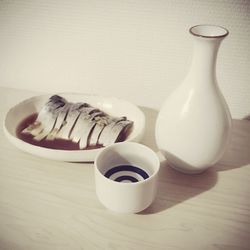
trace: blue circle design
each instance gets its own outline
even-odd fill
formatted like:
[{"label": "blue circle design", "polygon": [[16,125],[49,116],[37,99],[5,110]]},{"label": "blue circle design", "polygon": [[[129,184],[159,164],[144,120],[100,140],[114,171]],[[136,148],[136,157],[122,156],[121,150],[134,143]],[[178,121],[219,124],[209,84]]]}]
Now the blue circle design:
[{"label": "blue circle design", "polygon": [[[120,165],[112,168],[107,171],[104,176],[108,178],[109,178],[114,174],[123,171],[133,172],[140,175],[144,179],[150,178],[149,177],[149,175],[142,169],[141,168],[130,165]],[[130,180],[132,182],[138,182],[138,181],[135,177],[126,175],[122,176],[120,176],[115,179],[115,181],[122,182],[120,181],[126,180]]]},{"label": "blue circle design", "polygon": [[126,175],[122,176],[120,176],[115,179],[114,181],[121,182],[125,180],[128,180],[132,182],[138,182],[138,181],[135,177]]}]

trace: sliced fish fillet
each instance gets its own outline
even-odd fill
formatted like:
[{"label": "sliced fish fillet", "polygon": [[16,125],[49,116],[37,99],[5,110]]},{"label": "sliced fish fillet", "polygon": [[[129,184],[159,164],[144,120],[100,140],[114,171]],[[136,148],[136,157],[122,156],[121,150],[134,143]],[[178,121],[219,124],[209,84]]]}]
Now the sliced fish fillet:
[{"label": "sliced fish fillet", "polygon": [[75,125],[72,130],[70,135],[70,139],[74,142],[78,143],[80,139],[85,130],[84,131],[86,124],[84,123],[88,123],[93,117],[91,114],[99,112],[99,109],[93,108],[94,107],[90,107],[83,109],[78,118],[75,124]]},{"label": "sliced fish fillet", "polygon": [[126,133],[127,130],[132,127],[133,124],[134,123],[128,120],[124,120],[126,121],[120,121],[115,124],[110,130],[106,140],[104,141],[103,146],[107,146],[116,142],[121,134],[122,133]]},{"label": "sliced fish fillet", "polygon": [[73,104],[74,103],[66,103],[61,109],[56,120],[54,127],[51,132],[50,132],[46,138],[48,140],[54,140],[56,137],[58,133],[63,126],[67,115],[70,109]]},{"label": "sliced fish fillet", "polygon": [[69,139],[70,133],[80,115],[82,111],[83,110],[87,108],[89,106],[85,103],[76,103],[71,106],[67,114],[67,116],[62,127],[58,133],[57,132],[56,138]]},{"label": "sliced fish fillet", "polygon": [[96,117],[95,118],[96,125],[92,131],[91,135],[89,139],[88,145],[91,146],[97,146],[98,144],[98,140],[101,133],[105,126],[109,124],[111,121],[111,117],[105,114],[104,115]]},{"label": "sliced fish fillet", "polygon": [[63,109],[60,107],[55,109],[54,109],[49,112],[46,116],[42,123],[43,129],[38,135],[34,136],[34,139],[38,141],[42,140],[43,139],[52,131],[54,127],[59,114],[61,109]]},{"label": "sliced fish fillet", "polygon": [[22,133],[29,133],[33,135],[34,136],[36,136],[42,132],[46,126],[49,126],[52,121],[53,124],[53,121],[55,114],[53,116],[52,113],[58,108],[64,106],[67,101],[63,98],[56,95],[55,95],[51,97],[50,97],[49,101],[45,104],[39,113],[37,118],[35,122],[23,130]]},{"label": "sliced fish fillet", "polygon": [[101,133],[105,126],[106,125],[99,125],[97,122],[96,125],[93,130],[90,137],[89,142],[89,146],[97,146],[98,144],[98,140]]},{"label": "sliced fish fillet", "polygon": [[126,117],[112,118],[114,117],[110,118],[110,121],[109,119],[108,125],[105,126],[100,135],[98,140],[98,144],[101,145],[106,145],[108,140],[108,138],[110,134],[110,132],[115,124],[121,121],[125,121],[126,119]]},{"label": "sliced fish fillet", "polygon": [[79,145],[80,149],[86,148],[88,145],[89,139],[95,126],[96,126],[96,123],[95,118],[100,116],[104,113],[102,112],[97,112],[91,115],[92,117],[90,121],[86,122],[87,126],[86,124],[84,131],[83,129],[82,134],[80,138],[80,143]]},{"label": "sliced fish fillet", "polygon": [[29,133],[33,135],[35,140],[39,141],[44,139],[51,140],[58,138],[70,140],[79,144],[79,148],[82,149],[94,146],[107,146],[121,140],[123,135],[126,137],[127,133],[134,123],[125,117],[113,117],[106,114],[98,109],[93,107],[86,103],[73,103],[67,102],[64,98],[56,95],[50,97],[47,103],[43,107],[39,113],[36,121],[23,130],[22,133]]}]

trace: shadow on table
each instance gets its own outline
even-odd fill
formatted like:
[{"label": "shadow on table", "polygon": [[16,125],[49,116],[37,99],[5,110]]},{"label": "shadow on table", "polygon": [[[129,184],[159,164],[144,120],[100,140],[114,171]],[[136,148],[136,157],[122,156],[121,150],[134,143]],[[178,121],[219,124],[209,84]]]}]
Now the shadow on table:
[{"label": "shadow on table", "polygon": [[168,165],[166,161],[161,162],[161,166],[159,174],[159,186],[157,196],[153,204],[145,210],[139,214],[150,214],[157,213],[172,207],[187,200],[200,194],[212,188],[217,182],[217,172],[212,169],[210,169],[201,174],[189,175],[178,172],[170,167]]},{"label": "shadow on table", "polygon": [[[203,173],[195,175],[189,175],[177,172],[169,166],[166,160],[162,161],[159,176],[159,187],[156,199],[152,205],[140,213],[139,214],[143,215],[157,213],[172,207],[204,192],[216,185],[217,181],[217,172],[238,168],[250,163],[250,123],[247,121],[237,120],[233,120],[233,130],[231,140],[220,162]],[[158,112],[156,110],[144,107],[141,108],[145,115],[146,119],[146,131],[142,142],[157,152],[157,147],[155,141],[155,137],[154,133],[155,129],[155,124]]]},{"label": "shadow on table", "polygon": [[214,165],[213,169],[217,171],[224,171],[242,167],[246,165],[250,164],[250,121],[246,120],[239,120],[233,119],[233,125],[232,134],[229,145],[228,145],[224,154],[222,158],[218,163]]}]

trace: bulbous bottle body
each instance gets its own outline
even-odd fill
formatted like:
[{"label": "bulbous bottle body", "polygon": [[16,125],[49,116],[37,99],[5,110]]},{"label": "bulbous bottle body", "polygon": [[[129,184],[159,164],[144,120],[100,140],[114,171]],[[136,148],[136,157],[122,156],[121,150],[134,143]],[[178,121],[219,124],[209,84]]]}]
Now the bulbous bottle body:
[{"label": "bulbous bottle body", "polygon": [[[164,103],[157,117],[155,133],[157,145],[172,167],[184,173],[199,173],[213,165],[222,157],[231,134],[231,116],[227,105],[217,84],[215,68],[217,52],[221,41],[228,33],[226,29],[216,26],[202,27],[205,25],[201,25],[190,28],[199,35],[195,37],[194,56],[190,70],[182,84],[172,93]],[[218,36],[213,34],[217,32]],[[212,31],[213,35],[209,35]],[[207,35],[200,35],[205,33]]]}]

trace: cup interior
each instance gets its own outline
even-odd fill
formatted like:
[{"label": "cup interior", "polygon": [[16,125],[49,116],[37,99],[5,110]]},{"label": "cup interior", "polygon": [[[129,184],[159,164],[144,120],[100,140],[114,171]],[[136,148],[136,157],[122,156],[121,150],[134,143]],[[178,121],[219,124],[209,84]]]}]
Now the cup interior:
[{"label": "cup interior", "polygon": [[98,156],[96,160],[96,166],[99,171],[104,177],[116,182],[125,183],[135,183],[147,180],[157,173],[159,168],[159,162],[158,158],[154,152],[150,149],[143,145],[136,143],[128,142],[126,143],[117,143],[111,146],[104,149]]}]

